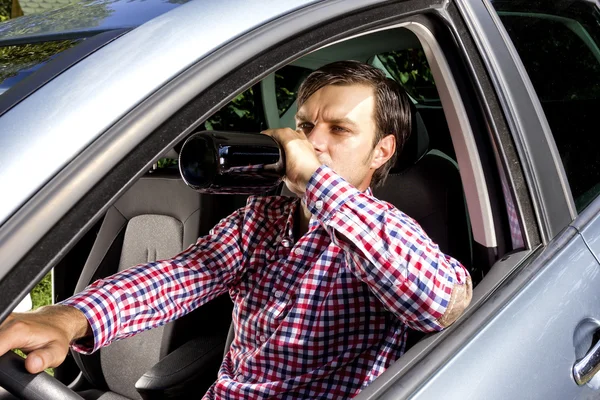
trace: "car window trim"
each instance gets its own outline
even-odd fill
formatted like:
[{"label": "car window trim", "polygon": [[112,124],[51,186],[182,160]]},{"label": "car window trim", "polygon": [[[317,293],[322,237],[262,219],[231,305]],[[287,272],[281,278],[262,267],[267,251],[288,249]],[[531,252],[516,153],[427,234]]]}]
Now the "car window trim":
[{"label": "car window trim", "polygon": [[577,215],[573,198],[569,187],[564,169],[548,123],[532,84],[508,35],[489,1],[467,2],[463,0],[455,2],[470,31],[496,90],[508,124],[512,133],[526,179],[540,231],[542,242],[547,243],[567,226]]}]

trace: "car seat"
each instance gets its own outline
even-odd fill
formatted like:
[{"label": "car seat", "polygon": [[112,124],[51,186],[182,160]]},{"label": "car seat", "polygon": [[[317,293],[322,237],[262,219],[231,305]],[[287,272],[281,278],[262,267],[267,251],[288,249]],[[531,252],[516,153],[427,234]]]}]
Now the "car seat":
[{"label": "car seat", "polygon": [[[184,184],[176,168],[157,170],[141,178],[110,207],[105,216],[76,288],[77,293],[95,280],[138,264],[172,257],[192,244],[214,224],[208,198],[197,193]],[[137,399],[153,397],[147,393],[143,396],[135,389],[135,383],[142,375],[174,349],[192,338],[205,338],[205,374],[194,381],[195,394],[205,390],[216,378],[228,325],[231,320],[231,299],[221,296],[184,317],[165,325],[113,343],[91,355],[72,354],[83,375],[93,388],[78,392],[86,399]],[[160,394],[154,393],[154,397],[165,397]]]}]

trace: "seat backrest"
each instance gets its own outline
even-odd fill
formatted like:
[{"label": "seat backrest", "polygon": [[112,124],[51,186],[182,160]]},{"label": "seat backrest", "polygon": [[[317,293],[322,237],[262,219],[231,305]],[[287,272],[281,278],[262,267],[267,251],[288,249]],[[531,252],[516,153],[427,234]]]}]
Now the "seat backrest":
[{"label": "seat backrest", "polygon": [[391,170],[384,184],[373,190],[375,197],[390,203],[417,221],[443,252],[456,258],[469,268],[472,261],[471,247],[472,241],[470,227],[463,189],[457,163],[441,151],[429,148],[428,132],[420,114],[414,110],[413,124],[414,128],[411,136],[396,165]]},{"label": "seat backrest", "polygon": [[[80,291],[95,280],[138,264],[169,258],[177,254],[197,240],[200,230],[201,196],[185,185],[177,173],[162,175],[149,175],[138,180],[107,212],[77,285],[76,292]],[[138,378],[169,352],[175,329],[175,322],[144,332],[125,340],[117,341],[89,356],[84,356],[77,353],[73,354],[85,377],[97,388],[102,388],[134,399],[141,398],[135,389],[134,385]]]}]

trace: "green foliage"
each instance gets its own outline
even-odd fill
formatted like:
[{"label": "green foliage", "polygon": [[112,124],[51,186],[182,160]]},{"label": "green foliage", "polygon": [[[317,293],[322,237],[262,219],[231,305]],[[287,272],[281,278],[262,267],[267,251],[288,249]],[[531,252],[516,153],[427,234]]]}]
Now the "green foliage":
[{"label": "green foliage", "polygon": [[52,288],[51,273],[49,273],[32,289],[31,294],[33,309],[36,309],[42,306],[52,304]]},{"label": "green foliage", "polygon": [[205,130],[216,130],[239,131],[245,132],[252,131],[259,131],[264,129],[262,118],[256,112],[256,107],[258,103],[255,98],[254,88],[250,88],[236,97],[224,107],[205,122]]},{"label": "green foliage", "polygon": [[111,15],[115,11],[109,7],[115,0],[83,0],[56,10],[35,14],[30,14],[26,16],[28,18],[15,18],[0,25],[0,32],[9,37],[28,35],[34,35],[38,33],[52,31],[52,32],[69,31],[80,29],[88,29],[99,25],[102,20]]},{"label": "green foliage", "polygon": [[0,0],[0,22],[4,21],[9,19],[11,15],[12,4],[12,0]]},{"label": "green foliage", "polygon": [[292,105],[296,99],[299,87],[312,71],[306,68],[288,65],[282,68],[275,74],[276,94],[276,99],[278,107],[279,116],[282,116]]},{"label": "green foliage", "polygon": [[172,159],[168,158],[162,158],[157,161],[157,168],[161,169],[162,168],[166,168],[177,165],[177,160]]},{"label": "green foliage", "polygon": [[431,71],[425,55],[422,49],[407,49],[402,51],[396,51],[380,54],[378,58],[393,78],[405,88],[409,95],[419,102],[439,102],[439,97]]}]

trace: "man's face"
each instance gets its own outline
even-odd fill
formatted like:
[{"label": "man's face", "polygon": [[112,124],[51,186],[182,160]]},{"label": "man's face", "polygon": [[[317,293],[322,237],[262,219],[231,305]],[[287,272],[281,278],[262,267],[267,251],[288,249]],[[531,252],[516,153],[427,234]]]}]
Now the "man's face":
[{"label": "man's face", "polygon": [[[391,135],[373,147],[376,132],[376,126],[374,118],[375,102],[375,96],[373,88],[365,85],[328,85],[315,92],[300,108],[296,115],[296,123],[297,129],[305,134],[315,149],[320,162],[330,167],[337,173],[360,190],[364,190],[369,186],[373,172],[390,158],[385,158],[391,147],[392,155],[395,145]],[[382,142],[386,142],[382,151]]]}]

